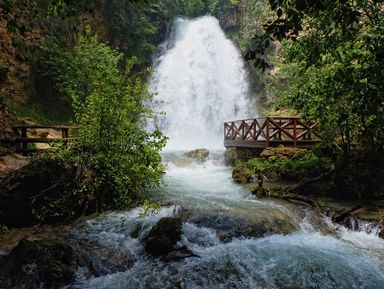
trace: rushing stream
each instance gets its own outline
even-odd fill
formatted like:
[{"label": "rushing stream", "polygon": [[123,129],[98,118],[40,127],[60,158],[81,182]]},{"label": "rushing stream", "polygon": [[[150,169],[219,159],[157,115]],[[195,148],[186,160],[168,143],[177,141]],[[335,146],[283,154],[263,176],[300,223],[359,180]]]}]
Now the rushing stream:
[{"label": "rushing stream", "polygon": [[[152,215],[142,216],[142,209],[138,208],[127,212],[113,213],[87,221],[74,229],[72,237],[82,242],[95,244],[101,248],[113,248],[112,258],[120,259],[130,255],[134,260],[133,267],[119,272],[112,272],[99,276],[94,276],[82,270],[78,271],[77,284],[69,288],[109,289],[170,288],[300,288],[377,289],[384,288],[384,241],[374,235],[335,227],[324,217],[305,206],[270,200],[257,200],[245,187],[232,183],[231,169],[225,166],[222,159],[222,122],[228,119],[255,115],[247,109],[250,95],[247,83],[247,74],[239,53],[231,42],[226,39],[214,17],[205,17],[194,20],[178,20],[156,63],[156,71],[151,88],[157,92],[156,106],[167,113],[154,124],[162,128],[170,137],[170,144],[162,156],[167,170],[163,187],[153,192],[152,198],[162,204],[160,211]],[[143,240],[151,228],[162,216],[182,216],[185,220],[180,246],[185,245],[198,256],[169,261],[153,257],[145,252]],[[213,148],[207,161],[200,163],[182,156],[184,150],[203,146]]]}]

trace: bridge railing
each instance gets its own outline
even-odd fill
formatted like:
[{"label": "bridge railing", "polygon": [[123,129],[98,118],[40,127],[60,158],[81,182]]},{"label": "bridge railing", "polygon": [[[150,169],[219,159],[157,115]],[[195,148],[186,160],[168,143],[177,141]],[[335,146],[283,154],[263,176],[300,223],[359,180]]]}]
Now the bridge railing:
[{"label": "bridge railing", "polygon": [[224,123],[224,143],[226,147],[236,146],[263,147],[277,146],[281,144],[294,147],[307,147],[312,145],[321,141],[321,137],[313,130],[317,127],[317,123],[311,122],[306,122],[299,118],[291,117],[268,117],[264,118],[260,118],[240,120]]},{"label": "bridge railing", "polygon": [[[70,126],[60,125],[54,126],[32,125],[21,125],[17,126],[14,126],[13,129],[15,136],[14,141],[17,147],[17,151],[26,154],[40,149],[35,147],[30,148],[29,144],[44,143],[49,144],[61,142],[62,143],[68,143],[66,142],[77,140],[77,137],[72,134],[75,132],[81,127],[77,126]],[[49,136],[53,130],[55,132],[53,136]]]}]

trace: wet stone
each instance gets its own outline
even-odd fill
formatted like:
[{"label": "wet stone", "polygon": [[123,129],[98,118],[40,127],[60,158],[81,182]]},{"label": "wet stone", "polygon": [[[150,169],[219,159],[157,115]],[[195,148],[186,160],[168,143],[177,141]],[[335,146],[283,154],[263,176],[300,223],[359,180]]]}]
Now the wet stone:
[{"label": "wet stone", "polygon": [[182,221],[180,218],[164,217],[159,220],[151,230],[145,240],[145,250],[150,253],[154,255],[164,255],[172,251],[176,243],[181,240],[182,228]]}]

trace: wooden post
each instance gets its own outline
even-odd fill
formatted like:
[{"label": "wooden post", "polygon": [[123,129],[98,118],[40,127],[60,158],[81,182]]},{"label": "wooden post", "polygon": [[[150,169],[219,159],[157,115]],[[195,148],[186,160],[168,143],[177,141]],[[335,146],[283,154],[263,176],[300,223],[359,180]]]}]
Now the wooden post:
[{"label": "wooden post", "polygon": [[297,124],[297,120],[295,117],[294,122],[293,131],[294,143],[294,147],[296,148],[297,132],[297,127],[296,129]]},{"label": "wooden post", "polygon": [[266,133],[267,143],[267,147],[271,146],[270,145],[270,139],[269,134],[270,136],[269,131],[269,118],[266,118]]},{"label": "wooden post", "polygon": [[[63,126],[62,131],[62,137],[63,139],[67,139],[69,136],[69,129],[66,127],[65,129]],[[67,146],[67,141],[63,141],[64,148],[65,147]]]},{"label": "wooden post", "polygon": [[27,154],[28,144],[25,139],[27,138],[27,129],[26,127],[22,127],[21,130],[21,137],[23,138],[22,143],[22,154],[25,155]]},{"label": "wooden post", "polygon": [[64,139],[69,137],[69,132],[68,134],[69,129],[67,128],[62,128],[62,138]]}]

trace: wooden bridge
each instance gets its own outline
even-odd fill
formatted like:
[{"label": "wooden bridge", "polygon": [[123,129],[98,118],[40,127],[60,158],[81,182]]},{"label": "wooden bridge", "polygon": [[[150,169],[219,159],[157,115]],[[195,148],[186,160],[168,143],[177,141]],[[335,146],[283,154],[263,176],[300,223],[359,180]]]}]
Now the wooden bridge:
[{"label": "wooden bridge", "polygon": [[263,149],[269,147],[276,147],[282,145],[287,147],[308,148],[322,141],[321,137],[314,131],[318,123],[304,122],[302,119],[293,117],[268,117],[266,118],[259,118],[233,121],[224,123],[224,144],[226,148],[232,147],[243,148],[248,148]]},{"label": "wooden bridge", "polygon": [[19,152],[25,154],[39,150],[41,148],[34,146],[30,146],[30,144],[36,144],[41,143],[45,144],[60,143],[66,143],[77,139],[77,137],[69,134],[78,130],[80,126],[68,126],[62,125],[54,126],[32,125],[22,125],[18,126],[14,126],[13,129],[15,136],[14,142],[16,143],[18,153]]}]

